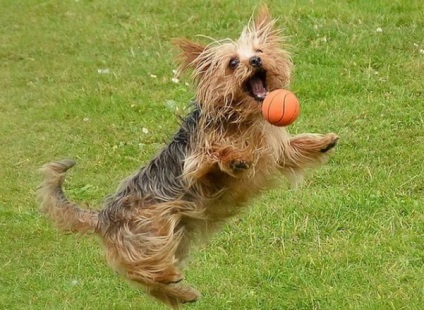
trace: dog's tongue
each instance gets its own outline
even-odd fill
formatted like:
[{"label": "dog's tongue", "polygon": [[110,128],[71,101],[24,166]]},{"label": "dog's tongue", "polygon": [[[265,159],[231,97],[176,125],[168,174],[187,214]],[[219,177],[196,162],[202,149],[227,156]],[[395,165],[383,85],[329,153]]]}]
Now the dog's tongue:
[{"label": "dog's tongue", "polygon": [[265,98],[266,94],[266,90],[264,85],[262,81],[259,77],[255,76],[249,80],[251,90],[253,94],[256,99],[262,100]]}]

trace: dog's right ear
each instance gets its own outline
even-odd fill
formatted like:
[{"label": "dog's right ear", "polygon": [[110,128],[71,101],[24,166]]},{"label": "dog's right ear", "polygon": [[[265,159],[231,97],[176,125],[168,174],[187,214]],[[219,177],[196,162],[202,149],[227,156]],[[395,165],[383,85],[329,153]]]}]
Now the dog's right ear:
[{"label": "dog's right ear", "polygon": [[181,65],[180,70],[184,70],[189,67],[196,68],[199,61],[199,56],[206,50],[206,46],[198,43],[193,42],[185,38],[178,39],[174,39],[173,42],[181,51],[179,55],[178,59]]}]

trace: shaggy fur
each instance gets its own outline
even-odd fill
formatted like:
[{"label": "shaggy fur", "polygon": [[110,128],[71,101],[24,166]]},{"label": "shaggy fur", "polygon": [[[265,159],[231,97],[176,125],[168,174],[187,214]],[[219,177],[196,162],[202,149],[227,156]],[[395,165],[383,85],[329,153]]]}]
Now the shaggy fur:
[{"label": "shaggy fur", "polygon": [[175,42],[180,49],[181,70],[191,69],[196,85],[196,98],[193,110],[183,121],[181,127],[168,145],[164,148],[145,166],[122,182],[116,193],[108,198],[102,210],[84,210],[66,199],[62,187],[66,171],[76,163],[70,160],[64,160],[47,164],[42,168],[44,180],[39,189],[38,194],[42,209],[61,230],[76,232],[95,232],[103,241],[108,262],[127,279],[143,285],[152,296],[174,308],[178,308],[181,303],[196,301],[200,295],[196,290],[183,283],[183,264],[188,255],[191,244],[196,241],[203,241],[219,228],[226,219],[239,213],[249,200],[270,186],[275,176],[283,173],[294,185],[300,181],[306,168],[324,163],[330,150],[336,145],[338,138],[335,134],[305,134],[292,136],[283,128],[272,126],[261,118],[261,103],[267,92],[287,86],[290,80],[291,62],[287,53],[282,47],[282,39],[275,27],[268,11],[265,6],[242,32],[238,40],[215,41],[207,46],[182,39]]}]

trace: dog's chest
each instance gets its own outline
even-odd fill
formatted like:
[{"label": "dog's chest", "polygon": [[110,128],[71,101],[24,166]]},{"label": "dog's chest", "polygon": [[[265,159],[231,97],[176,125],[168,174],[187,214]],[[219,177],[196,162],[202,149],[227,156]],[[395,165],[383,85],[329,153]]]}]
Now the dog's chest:
[{"label": "dog's chest", "polygon": [[211,202],[211,208],[209,212],[225,217],[225,214],[232,215],[238,213],[241,208],[251,199],[272,185],[279,174],[279,167],[283,149],[287,139],[288,135],[285,131],[280,128],[274,128],[259,129],[251,132],[247,135],[243,135],[241,139],[235,139],[231,142],[235,149],[239,151],[243,159],[250,163],[249,168],[241,172],[235,176],[226,176],[221,180],[225,189],[219,197]]}]

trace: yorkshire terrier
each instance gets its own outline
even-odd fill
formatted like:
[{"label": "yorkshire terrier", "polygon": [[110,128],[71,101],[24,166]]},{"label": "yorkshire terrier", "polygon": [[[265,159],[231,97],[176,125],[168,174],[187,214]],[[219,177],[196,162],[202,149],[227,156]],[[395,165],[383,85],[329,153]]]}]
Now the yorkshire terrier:
[{"label": "yorkshire terrier", "polygon": [[176,309],[183,303],[196,301],[200,296],[199,292],[183,283],[183,264],[189,254],[190,246],[195,242],[204,241],[229,218],[239,213],[247,204],[250,199],[272,185],[277,175],[281,173],[287,177],[292,184],[299,184],[306,168],[319,165],[326,161],[329,151],[337,145],[338,137],[334,134],[304,134],[292,136],[283,127],[275,127],[261,117],[261,104],[267,93],[273,90],[289,86],[292,64],[288,53],[283,47],[283,40],[267,8],[263,7],[243,30],[240,37],[234,41],[228,39],[205,45],[182,39],[174,41],[180,49],[181,72],[191,68],[196,86],[195,101],[192,109],[171,141],[147,164],[121,183],[116,193],[107,198],[103,210],[84,210],[66,199],[62,186],[66,171],[76,163],[70,159],[45,164],[42,169],[44,179],[37,193],[43,210],[61,230],[75,232],[94,232],[103,240],[109,264],[129,280],[143,285],[150,295]]}]

